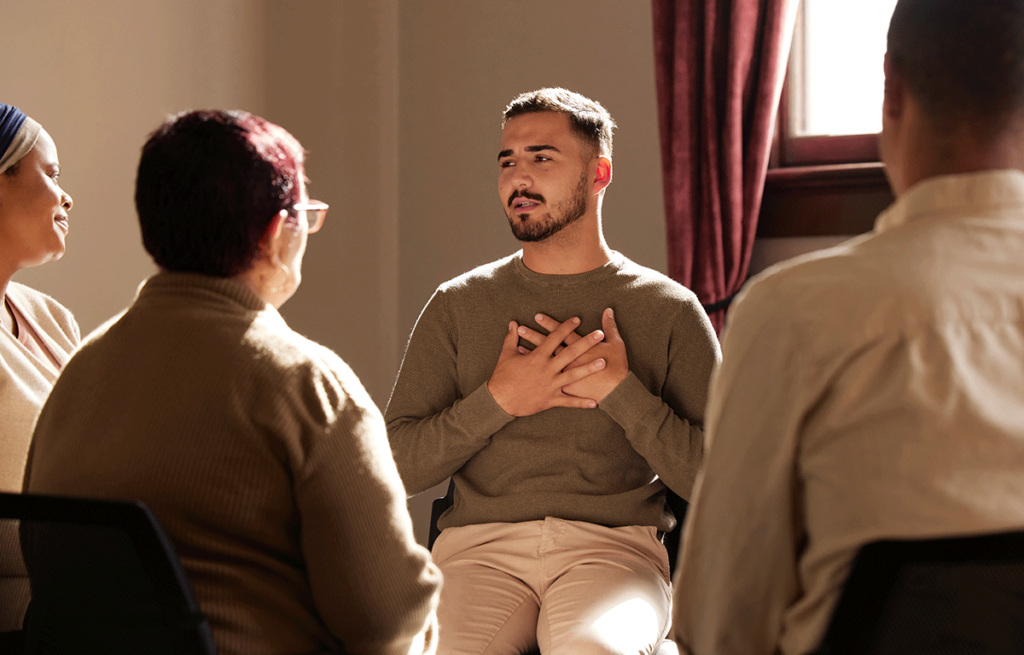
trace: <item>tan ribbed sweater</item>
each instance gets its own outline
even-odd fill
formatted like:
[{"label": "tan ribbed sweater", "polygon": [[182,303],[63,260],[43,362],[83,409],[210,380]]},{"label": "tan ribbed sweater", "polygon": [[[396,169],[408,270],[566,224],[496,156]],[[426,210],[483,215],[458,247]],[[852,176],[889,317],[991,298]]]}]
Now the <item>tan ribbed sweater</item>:
[{"label": "tan ribbed sweater", "polygon": [[[616,253],[607,265],[579,275],[542,275],[527,269],[518,253],[448,281],[435,292],[416,323],[386,414],[389,438],[401,476],[411,494],[423,491],[455,475],[455,503],[438,522],[441,528],[493,522],[519,522],[554,517],[612,526],[651,525],[667,531],[676,522],[664,505],[664,485],[688,498],[703,452],[702,422],[710,374],[720,358],[718,343],[708,319],[693,293],[675,282]],[[510,320],[538,328],[533,317],[540,311],[560,321],[578,315],[580,335],[601,328],[601,311],[611,306],[627,351],[630,375],[594,409],[553,408],[521,419],[505,414],[485,386],[495,367]]]},{"label": "tan ribbed sweater", "polygon": [[292,654],[343,650],[350,653],[404,653],[416,635],[432,622],[441,577],[426,552],[414,540],[403,488],[389,452],[381,416],[351,370],[333,352],[291,331],[278,313],[247,288],[230,280],[187,274],[162,273],[146,281],[130,309],[89,336],[67,366],[40,416],[26,473],[27,491],[142,500],[154,510],[173,540],[212,629],[220,655]]}]

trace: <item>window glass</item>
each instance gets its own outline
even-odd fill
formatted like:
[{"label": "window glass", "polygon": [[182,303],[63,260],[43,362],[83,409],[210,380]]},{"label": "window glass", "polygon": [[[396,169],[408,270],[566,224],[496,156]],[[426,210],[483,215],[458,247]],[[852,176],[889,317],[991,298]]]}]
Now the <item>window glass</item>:
[{"label": "window glass", "polygon": [[896,0],[866,0],[848,1],[826,0],[803,0],[802,20],[798,23],[791,66],[790,101],[790,127],[792,136],[811,136],[873,134],[881,131],[881,108],[883,93],[883,66],[888,25]]}]

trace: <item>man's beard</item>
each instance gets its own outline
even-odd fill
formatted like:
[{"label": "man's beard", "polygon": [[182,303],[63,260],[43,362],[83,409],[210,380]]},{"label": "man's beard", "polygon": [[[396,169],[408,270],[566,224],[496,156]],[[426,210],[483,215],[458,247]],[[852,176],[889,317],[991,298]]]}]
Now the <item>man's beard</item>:
[{"label": "man's beard", "polygon": [[[542,241],[554,235],[567,226],[583,217],[586,212],[587,204],[588,175],[585,169],[580,178],[579,184],[570,197],[549,211],[547,217],[542,220],[529,220],[525,222],[513,214],[507,214],[512,232],[515,238],[521,242],[535,242]],[[509,206],[516,197],[525,197],[543,202],[543,197],[537,194],[532,194],[528,192],[515,192],[510,197],[508,202]]]}]

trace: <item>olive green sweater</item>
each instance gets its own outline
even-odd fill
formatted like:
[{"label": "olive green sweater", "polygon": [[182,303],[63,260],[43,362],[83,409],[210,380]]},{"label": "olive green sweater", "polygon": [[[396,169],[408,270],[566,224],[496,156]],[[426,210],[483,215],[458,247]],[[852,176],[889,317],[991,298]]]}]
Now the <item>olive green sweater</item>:
[{"label": "olive green sweater", "polygon": [[[676,523],[664,504],[665,484],[684,498],[688,497],[703,454],[702,425],[709,378],[720,357],[719,345],[706,315],[693,293],[661,274],[634,263],[616,252],[606,266],[578,275],[542,275],[527,269],[518,253],[450,280],[436,291],[416,322],[386,413],[390,443],[406,488],[415,495],[454,475],[455,502],[438,523],[443,528],[491,522],[519,522],[554,517],[612,526],[651,525],[667,531]],[[485,386],[495,367],[510,320],[539,329],[533,317],[540,311],[562,322],[575,315],[581,318],[580,335],[601,328],[601,311],[611,306],[627,351],[630,375],[594,409],[552,408],[532,416],[515,418],[502,411]]]},{"label": "olive green sweater", "polygon": [[278,312],[247,288],[231,280],[163,272],[146,281],[130,309],[89,336],[62,373],[40,415],[26,472],[26,491],[141,500],[150,506],[169,532],[212,629],[219,655],[292,654],[344,650],[350,653],[404,653],[432,618],[441,579],[426,550],[415,543],[401,482],[390,455],[381,416],[354,374],[334,353],[290,330]]}]

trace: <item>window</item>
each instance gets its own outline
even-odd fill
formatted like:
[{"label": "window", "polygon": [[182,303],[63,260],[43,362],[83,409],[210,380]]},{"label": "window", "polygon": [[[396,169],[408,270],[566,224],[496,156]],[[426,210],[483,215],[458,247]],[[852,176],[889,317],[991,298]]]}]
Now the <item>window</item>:
[{"label": "window", "polygon": [[883,64],[888,26],[896,0],[802,0],[798,12],[789,67],[780,103],[775,142],[761,205],[757,238],[830,237],[859,234],[870,230],[876,217],[893,199],[878,152],[883,83]]},{"label": "window", "polygon": [[780,108],[779,134],[780,140],[779,164],[785,166],[878,161],[876,134],[880,131],[883,81],[883,65],[888,25],[896,0],[860,0],[856,2],[837,2],[833,0],[803,0],[798,15],[787,79]]}]

